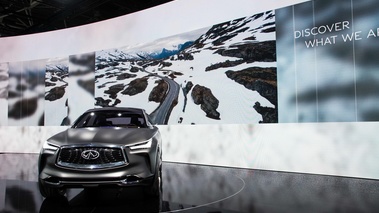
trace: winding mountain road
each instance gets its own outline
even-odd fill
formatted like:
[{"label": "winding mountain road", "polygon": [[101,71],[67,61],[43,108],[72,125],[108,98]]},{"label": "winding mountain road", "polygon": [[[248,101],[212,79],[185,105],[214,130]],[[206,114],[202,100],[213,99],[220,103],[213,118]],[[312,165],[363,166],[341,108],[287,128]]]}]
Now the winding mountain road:
[{"label": "winding mountain road", "polygon": [[158,124],[167,124],[171,111],[174,106],[173,105],[177,99],[179,94],[180,88],[179,84],[173,80],[167,77],[158,75],[158,74],[143,70],[145,72],[153,75],[158,77],[162,79],[166,82],[168,86],[168,90],[164,100],[158,107],[155,111],[150,114],[150,116],[155,123]]}]

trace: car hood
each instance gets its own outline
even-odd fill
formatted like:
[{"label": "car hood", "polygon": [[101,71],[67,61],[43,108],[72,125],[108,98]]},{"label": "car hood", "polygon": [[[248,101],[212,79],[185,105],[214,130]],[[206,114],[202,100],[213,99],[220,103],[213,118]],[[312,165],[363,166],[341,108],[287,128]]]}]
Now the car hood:
[{"label": "car hood", "polygon": [[48,139],[48,141],[58,146],[69,145],[99,144],[126,145],[131,145],[148,140],[153,137],[157,134],[158,128],[120,128],[114,127],[116,128],[76,128],[78,129],[71,128],[57,134]]}]

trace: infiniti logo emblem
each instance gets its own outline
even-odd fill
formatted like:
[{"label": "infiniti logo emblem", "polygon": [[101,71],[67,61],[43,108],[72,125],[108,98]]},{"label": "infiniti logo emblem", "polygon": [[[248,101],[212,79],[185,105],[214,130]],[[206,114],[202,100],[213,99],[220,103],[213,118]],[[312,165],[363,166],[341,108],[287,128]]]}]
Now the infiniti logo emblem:
[{"label": "infiniti logo emblem", "polygon": [[94,160],[98,158],[100,154],[99,153],[98,151],[94,150],[86,150],[81,153],[81,157],[87,160]]}]

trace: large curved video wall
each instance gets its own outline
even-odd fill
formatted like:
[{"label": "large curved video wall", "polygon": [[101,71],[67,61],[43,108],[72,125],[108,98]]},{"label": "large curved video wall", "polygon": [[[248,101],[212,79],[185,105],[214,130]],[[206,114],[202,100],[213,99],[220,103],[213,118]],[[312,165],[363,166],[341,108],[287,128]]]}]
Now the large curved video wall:
[{"label": "large curved video wall", "polygon": [[28,61],[2,63],[3,72],[9,75],[8,86],[3,88],[7,98],[7,107],[5,101],[3,108],[8,108],[8,114],[4,110],[1,123],[12,126],[50,126],[69,125],[85,110],[93,107],[128,106],[144,108],[157,124],[205,124],[278,123],[275,21],[275,12],[271,10],[219,23],[199,29],[132,46],[125,46],[56,58],[51,58]]},{"label": "large curved video wall", "polygon": [[[70,125],[82,113],[89,108],[112,106],[128,106],[144,108],[161,129],[164,140],[164,160],[169,161],[213,165],[374,178],[379,178],[378,165],[379,142],[374,138],[379,118],[376,106],[379,101],[379,94],[376,89],[379,78],[375,56],[377,51],[379,31],[375,16],[379,10],[379,4],[372,1],[344,0],[284,1],[270,1],[266,3],[246,1],[231,5],[225,1],[217,1],[217,6],[207,1],[173,1],[173,2],[116,19],[72,29],[27,36],[0,39],[0,47],[15,47],[0,55],[0,121],[1,152],[38,152],[38,146],[51,134]],[[36,133],[30,144],[25,144],[25,137],[15,133],[21,130],[28,135],[32,132]],[[40,42],[41,53],[30,44],[31,40]],[[57,51],[53,50],[46,41],[52,41]],[[163,12],[175,8],[171,15]],[[186,8],[185,12],[177,14],[180,8]],[[81,41],[83,45],[70,46],[76,43]],[[152,15],[162,17],[153,20]],[[54,43],[61,38],[62,44]]]}]

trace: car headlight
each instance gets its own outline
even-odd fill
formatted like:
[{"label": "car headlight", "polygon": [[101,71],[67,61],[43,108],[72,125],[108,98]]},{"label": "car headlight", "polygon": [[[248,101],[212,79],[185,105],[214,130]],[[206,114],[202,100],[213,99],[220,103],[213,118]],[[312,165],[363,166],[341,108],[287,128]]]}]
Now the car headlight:
[{"label": "car headlight", "polygon": [[152,144],[152,139],[149,139],[149,140],[142,142],[128,147],[133,151],[134,150],[143,149],[147,149],[151,148]]},{"label": "car headlight", "polygon": [[56,145],[49,142],[45,141],[42,147],[42,148],[41,152],[45,153],[46,152],[53,152],[53,153],[59,149],[59,146]]}]

